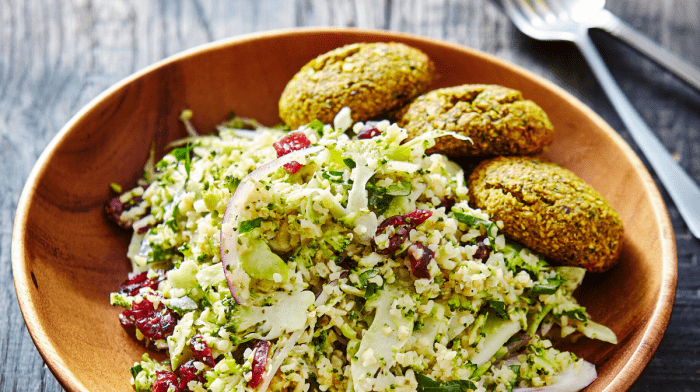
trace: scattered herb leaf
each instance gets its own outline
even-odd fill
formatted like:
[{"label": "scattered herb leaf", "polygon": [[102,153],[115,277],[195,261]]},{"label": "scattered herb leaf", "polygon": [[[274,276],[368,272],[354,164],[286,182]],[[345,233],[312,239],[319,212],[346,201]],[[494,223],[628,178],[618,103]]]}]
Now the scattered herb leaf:
[{"label": "scattered herb leaf", "polygon": [[365,271],[358,276],[359,282],[362,287],[366,287],[369,282],[369,279],[373,278],[379,274],[379,269],[375,268],[374,269],[370,269],[366,271]]},{"label": "scattered herb leaf", "polygon": [[141,365],[142,364],[135,364],[134,366],[130,368],[130,372],[133,378],[136,379],[138,375],[143,369]]},{"label": "scattered herb leaf", "polygon": [[323,131],[324,123],[317,119],[314,119],[314,120],[307,124],[307,126],[316,132],[319,136],[323,136]]},{"label": "scattered herb leaf", "polygon": [[366,188],[368,191],[368,205],[375,210],[378,216],[384,214],[389,207],[394,198],[394,195],[388,194],[387,189],[378,187],[372,186],[368,184]]},{"label": "scattered herb leaf", "polygon": [[171,151],[170,154],[174,156],[178,161],[184,161],[184,163],[187,175],[187,180],[189,177],[191,166],[191,158],[190,154],[194,147],[188,143],[185,147],[177,148]]},{"label": "scattered herb leaf", "polygon": [[443,382],[439,382],[421,374],[417,373],[415,376],[418,384],[417,391],[420,392],[463,392],[472,389],[472,390],[477,388],[473,381],[467,380],[454,380]]},{"label": "scattered herb leaf", "polygon": [[579,308],[577,309],[568,311],[564,311],[563,314],[572,319],[582,322],[586,322],[587,318],[585,314],[585,308]]},{"label": "scattered herb leaf", "polygon": [[496,300],[489,300],[489,305],[490,309],[494,311],[500,318],[504,319],[508,319],[508,315],[506,310],[506,306],[505,302]]},{"label": "scattered herb leaf", "polygon": [[412,186],[411,182],[407,181],[403,181],[389,185],[386,189],[386,194],[393,196],[409,196],[412,190]]},{"label": "scattered herb leaf", "polygon": [[537,295],[545,295],[554,294],[558,289],[566,280],[560,279],[550,279],[545,283],[539,283],[534,285],[532,289],[532,294]]},{"label": "scattered herb leaf", "polygon": [[365,293],[364,298],[369,298],[372,296],[383,287],[378,285],[375,283],[368,281],[379,274],[379,269],[374,268],[369,270],[365,271],[358,276],[359,284],[360,282],[361,287],[365,289]]},{"label": "scattered herb leaf", "polygon": [[264,219],[260,217],[261,218],[256,218],[252,220],[249,220],[241,222],[241,224],[239,228],[239,233],[241,234],[249,232],[256,228],[260,227],[261,223]]},{"label": "scattered herb leaf", "polygon": [[171,228],[176,233],[179,229],[179,225],[177,222],[177,215],[179,212],[179,203],[175,203],[172,213],[172,215],[171,219],[166,222],[166,225]]},{"label": "scattered herb leaf", "polygon": [[453,214],[456,219],[461,223],[463,223],[471,227],[478,225],[478,224],[487,225],[488,223],[487,221],[477,218],[473,216],[454,211]]}]

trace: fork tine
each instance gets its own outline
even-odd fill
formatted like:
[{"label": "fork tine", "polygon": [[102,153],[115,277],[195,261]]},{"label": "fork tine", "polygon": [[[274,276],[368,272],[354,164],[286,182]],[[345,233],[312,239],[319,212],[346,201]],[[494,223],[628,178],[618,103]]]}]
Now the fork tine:
[{"label": "fork tine", "polygon": [[555,15],[556,14],[559,18],[569,18],[569,5],[571,2],[571,0],[544,0]]},{"label": "fork tine", "polygon": [[557,18],[558,12],[556,12],[560,10],[553,9],[550,5],[552,1],[546,0],[529,0],[532,4],[533,8],[534,8],[538,15],[542,20],[551,22],[553,20]]},{"label": "fork tine", "polygon": [[[528,23],[533,24],[543,23],[543,19],[540,16],[537,10],[529,0],[517,0],[517,9],[524,18]],[[507,2],[513,4],[512,0]]]}]

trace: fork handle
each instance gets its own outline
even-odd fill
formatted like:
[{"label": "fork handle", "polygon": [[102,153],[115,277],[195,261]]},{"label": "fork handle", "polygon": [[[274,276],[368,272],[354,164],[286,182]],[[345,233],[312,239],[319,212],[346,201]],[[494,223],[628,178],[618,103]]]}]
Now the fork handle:
[{"label": "fork handle", "polygon": [[689,63],[674,53],[661,46],[652,40],[648,38],[607,10],[603,9],[596,18],[593,26],[604,30],[626,43],[643,54],[647,56],[660,65],[665,67],[687,83],[700,91],[700,69]]},{"label": "fork handle", "polygon": [[675,160],[634,108],[615,81],[590,38],[587,34],[580,34],[578,39],[574,41],[579,48],[601,84],[605,92],[634,140],[646,157],[651,166],[668,192],[692,233],[696,238],[700,238],[700,189],[693,179],[687,174]]}]

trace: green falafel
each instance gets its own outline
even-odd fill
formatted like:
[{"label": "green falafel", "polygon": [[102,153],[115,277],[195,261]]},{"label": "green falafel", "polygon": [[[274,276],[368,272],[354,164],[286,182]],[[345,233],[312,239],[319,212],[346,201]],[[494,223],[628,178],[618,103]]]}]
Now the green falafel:
[{"label": "green falafel", "polygon": [[430,128],[454,132],[471,138],[472,142],[449,137],[440,138],[429,153],[437,152],[452,156],[526,155],[540,153],[546,145],[553,143],[554,129],[546,113],[536,104],[529,100],[525,100],[519,91],[495,85],[467,84],[459,86],[438,89],[420,96],[396,113],[397,123],[408,131],[410,136],[415,137],[423,133]]},{"label": "green falafel", "polygon": [[619,216],[602,196],[573,173],[553,163],[549,163],[533,157],[498,157],[479,163],[469,177],[468,184],[470,201],[473,206],[483,210],[492,216],[494,220],[500,220],[504,222],[503,232],[509,237],[544,255],[564,264],[583,267],[592,272],[602,272],[613,266],[621,251],[623,240],[623,225]]},{"label": "green falafel", "polygon": [[279,103],[279,114],[282,120],[293,129],[316,119],[330,124],[339,110],[346,106],[350,108],[354,121],[366,121],[405,105],[408,101],[426,91],[433,79],[434,67],[428,56],[419,50],[399,43],[357,43],[338,48],[319,56],[305,65],[289,82],[282,94]]}]

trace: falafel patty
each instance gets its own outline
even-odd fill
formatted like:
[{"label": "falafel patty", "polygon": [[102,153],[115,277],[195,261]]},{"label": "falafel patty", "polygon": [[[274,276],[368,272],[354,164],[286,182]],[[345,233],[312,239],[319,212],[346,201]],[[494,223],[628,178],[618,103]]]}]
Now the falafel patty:
[{"label": "falafel patty", "polygon": [[529,100],[525,100],[519,91],[496,85],[468,84],[459,86],[438,89],[420,96],[396,113],[397,124],[406,129],[413,138],[430,128],[454,132],[471,138],[472,142],[449,137],[440,138],[429,153],[439,152],[451,156],[525,155],[539,153],[546,146],[553,142],[554,129],[546,113],[536,104]]},{"label": "falafel patty", "polygon": [[470,202],[473,206],[481,209],[491,215],[494,221],[501,220],[504,224],[503,231],[505,235],[554,260],[564,264],[583,267],[592,272],[602,272],[614,265],[620,253],[623,241],[623,225],[619,216],[602,196],[573,173],[553,163],[549,163],[533,157],[498,157],[479,163],[469,177],[468,182]]},{"label": "falafel patty", "polygon": [[282,120],[292,128],[296,128],[313,120],[317,119],[325,123],[331,123],[339,110],[347,105],[350,109],[354,121],[366,121],[404,105],[411,99],[426,91],[433,79],[434,67],[428,56],[419,50],[400,43],[357,43],[338,48],[319,56],[305,65],[289,82],[282,94],[279,103],[279,114]]}]

